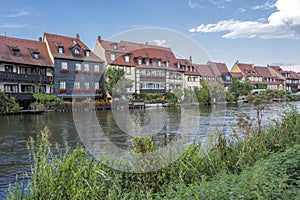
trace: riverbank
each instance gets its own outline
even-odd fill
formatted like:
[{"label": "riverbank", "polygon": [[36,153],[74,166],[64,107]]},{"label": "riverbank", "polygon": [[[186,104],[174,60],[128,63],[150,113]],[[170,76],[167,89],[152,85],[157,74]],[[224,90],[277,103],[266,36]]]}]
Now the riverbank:
[{"label": "riverbank", "polygon": [[268,199],[272,198],[287,199],[293,199],[300,195],[299,178],[300,154],[299,150],[300,136],[300,115],[295,108],[290,108],[281,119],[268,127],[258,134],[254,128],[249,135],[243,135],[233,134],[234,138],[227,138],[221,134],[217,134],[215,142],[216,146],[208,150],[207,155],[203,157],[200,145],[191,145],[185,153],[176,161],[167,167],[158,171],[141,174],[121,172],[108,167],[91,158],[85,150],[78,148],[61,155],[51,153],[47,134],[43,134],[37,144],[31,143],[31,158],[35,158],[32,174],[30,172],[29,189],[17,183],[10,188],[7,199],[15,199],[21,196],[25,199],[117,199],[161,199],[165,198],[170,199],[176,198],[183,199],[205,199],[209,198],[218,199],[238,198],[255,199],[259,198]]}]

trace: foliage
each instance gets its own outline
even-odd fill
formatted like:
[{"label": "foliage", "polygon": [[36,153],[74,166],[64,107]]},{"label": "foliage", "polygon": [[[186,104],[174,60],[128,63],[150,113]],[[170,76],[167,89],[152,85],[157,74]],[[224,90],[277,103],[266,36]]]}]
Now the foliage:
[{"label": "foliage", "polygon": [[248,81],[242,82],[241,82],[235,77],[233,77],[232,80],[232,84],[229,86],[228,91],[229,92],[233,95],[235,96],[235,100],[238,100],[240,96],[245,96],[249,95],[253,88]]},{"label": "foliage", "polygon": [[[292,199],[300,195],[299,177],[300,155],[300,115],[295,107],[289,107],[280,120],[275,122],[259,134],[254,130],[248,138],[241,135],[236,135],[231,139],[218,132],[211,139],[212,146],[204,151],[201,144],[190,145],[184,154],[167,167],[156,171],[145,173],[135,173],[121,172],[108,167],[90,157],[87,151],[77,147],[74,151],[67,150],[64,154],[59,148],[54,149],[48,140],[48,130],[44,130],[37,144],[31,141],[30,146],[31,157],[34,161],[29,181],[29,189],[17,183],[11,186],[8,193],[8,199],[17,199],[21,197],[25,199],[155,199],[266,199]],[[155,151],[155,145],[151,138],[133,138],[135,151],[143,153]],[[53,150],[60,152],[58,155],[53,153]]]},{"label": "foliage", "polygon": [[197,91],[192,91],[194,90],[184,88],[184,101],[188,103],[196,103],[198,102],[197,95]]},{"label": "foliage", "polygon": [[267,89],[267,84],[265,83],[256,83],[254,87],[256,89]]},{"label": "foliage", "polygon": [[34,93],[33,96],[36,101],[36,102],[31,105],[31,107],[38,109],[40,109],[40,110],[46,107],[56,107],[63,102],[62,101],[62,100],[54,95],[53,94],[39,93]]},{"label": "foliage", "polygon": [[207,105],[211,103],[211,96],[210,96],[211,94],[209,88],[209,84],[205,81],[201,84],[201,88],[197,90],[196,89],[196,93],[199,104],[203,104]]},{"label": "foliage", "polygon": [[165,96],[165,100],[170,104],[172,104],[176,105],[178,103],[178,99],[176,95],[177,94],[175,94],[171,92],[166,92],[164,96]]},{"label": "foliage", "polygon": [[0,92],[0,114],[5,114],[11,112],[17,111],[20,110],[19,106],[16,102],[16,99],[12,97],[12,98],[7,97],[4,92]]},{"label": "foliage", "polygon": [[110,96],[117,95],[121,95],[126,93],[127,88],[131,88],[133,85],[132,81],[128,79],[125,78],[125,72],[123,69],[119,68],[110,68],[106,70],[105,74],[105,78],[106,80],[104,84],[104,89],[108,92]]},{"label": "foliage", "polygon": [[218,85],[212,86],[210,88],[210,92],[211,98],[214,103],[226,102],[227,98],[226,100],[226,94],[224,86],[220,84],[216,84]]}]

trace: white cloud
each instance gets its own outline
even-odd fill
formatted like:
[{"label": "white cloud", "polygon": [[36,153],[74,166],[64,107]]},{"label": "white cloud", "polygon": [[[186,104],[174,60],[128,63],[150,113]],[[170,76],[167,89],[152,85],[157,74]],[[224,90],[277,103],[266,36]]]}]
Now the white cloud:
[{"label": "white cloud", "polygon": [[0,28],[23,28],[27,26],[26,24],[11,23],[8,23],[0,25]]},{"label": "white cloud", "polygon": [[245,8],[239,8],[238,11],[242,13],[246,12],[248,10]]},{"label": "white cloud", "polygon": [[29,12],[24,10],[22,11],[20,11],[20,12],[9,15],[5,16],[11,18],[15,18],[29,15]]},{"label": "white cloud", "polygon": [[267,10],[275,7],[275,6],[274,2],[267,1],[267,2],[264,3],[264,4],[253,6],[252,9],[256,10],[263,9]]},{"label": "white cloud", "polygon": [[153,44],[157,46],[168,47],[168,43],[166,39],[155,39],[151,41],[149,42],[151,43],[155,43]]},{"label": "white cloud", "polygon": [[290,0],[287,5],[286,0],[279,0],[275,3],[276,11],[270,15],[266,22],[265,22],[260,19],[256,21],[242,21],[230,19],[231,20],[223,20],[216,23],[210,24],[203,24],[197,27],[189,29],[190,32],[202,32],[206,33],[219,32],[225,31],[230,33],[223,35],[223,38],[228,38],[232,39],[241,38],[261,38],[265,39],[278,38],[283,38],[296,39],[300,38],[300,0]]},{"label": "white cloud", "polygon": [[188,5],[191,6],[189,7],[193,9],[194,8],[203,8],[205,7],[201,6],[197,3],[193,2],[193,0],[189,0]]}]

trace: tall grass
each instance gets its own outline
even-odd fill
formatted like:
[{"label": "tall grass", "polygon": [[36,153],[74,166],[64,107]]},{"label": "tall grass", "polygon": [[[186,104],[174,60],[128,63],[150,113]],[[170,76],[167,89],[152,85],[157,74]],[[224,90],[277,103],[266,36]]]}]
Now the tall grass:
[{"label": "tall grass", "polygon": [[[81,148],[77,148],[63,153],[57,148],[51,147],[48,138],[49,131],[45,128],[36,144],[32,139],[29,143],[30,154],[34,164],[29,175],[30,179],[27,188],[17,182],[10,186],[7,198],[12,199],[153,199],[157,198],[192,199],[260,199],[266,198],[277,199],[292,198],[300,194],[299,177],[300,155],[299,150],[300,136],[300,115],[294,106],[285,112],[280,121],[276,121],[268,128],[261,130],[259,135],[255,130],[250,137],[237,138],[235,142],[218,133],[216,137],[215,146],[209,150],[204,157],[201,145],[191,145],[181,157],[167,167],[153,172],[143,173],[126,173],[108,167],[90,157],[87,151]],[[136,152],[150,152],[154,150],[153,141],[148,139],[142,140],[136,137],[135,142]],[[54,150],[59,152],[54,154]]]}]

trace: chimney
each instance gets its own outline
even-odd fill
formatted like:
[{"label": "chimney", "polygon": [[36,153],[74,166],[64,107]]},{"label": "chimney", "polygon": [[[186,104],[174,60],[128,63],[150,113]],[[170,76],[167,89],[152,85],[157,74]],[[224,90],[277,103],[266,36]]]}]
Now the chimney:
[{"label": "chimney", "polygon": [[101,36],[98,36],[98,41],[101,42]]},{"label": "chimney", "polygon": [[40,42],[42,42],[42,37],[39,37],[38,40]]},{"label": "chimney", "polygon": [[76,35],[77,40],[78,39],[80,39],[80,36],[78,32]]},{"label": "chimney", "polygon": [[148,42],[144,43],[147,45],[148,45]]},{"label": "chimney", "polygon": [[192,55],[190,55],[189,60],[191,63],[192,61]]}]

